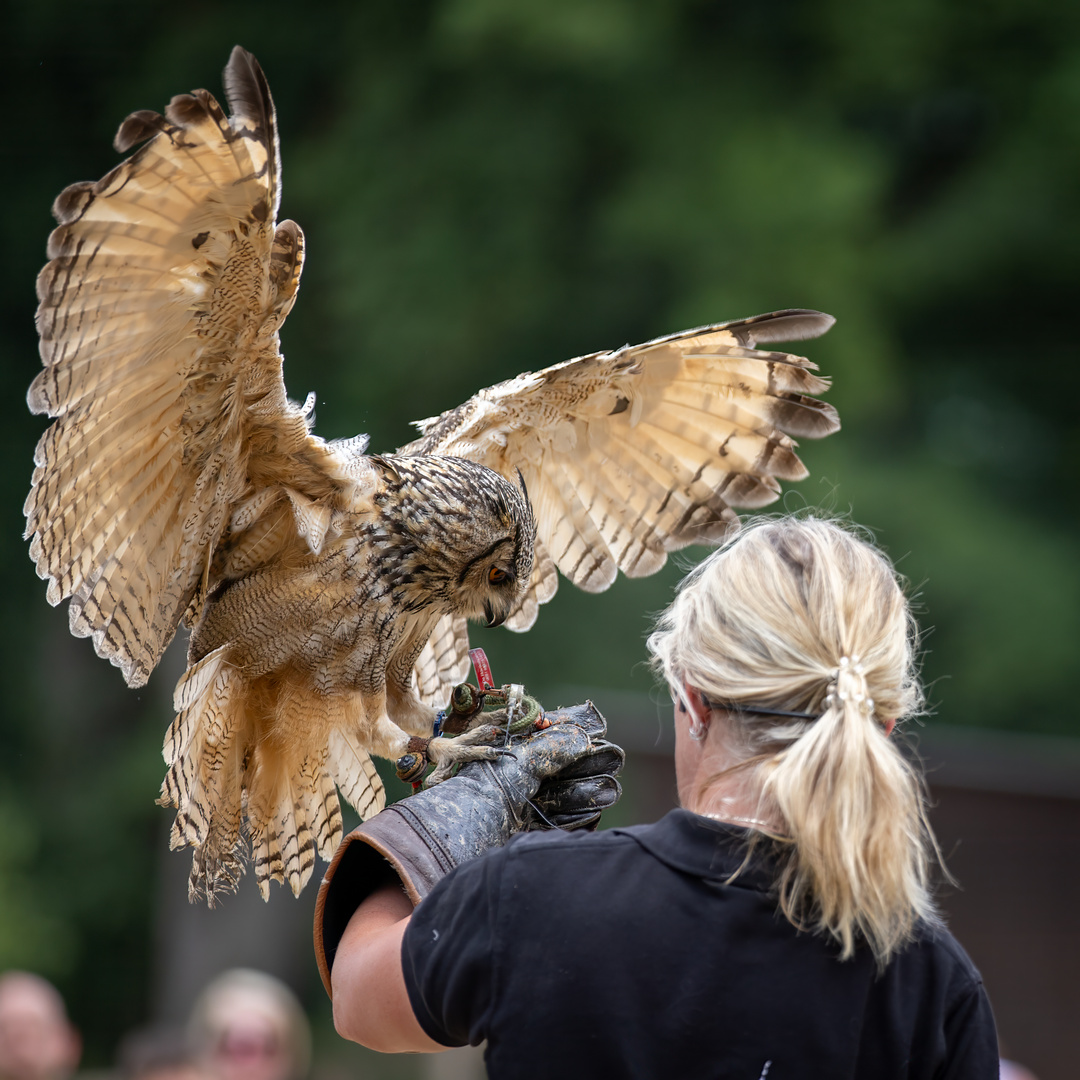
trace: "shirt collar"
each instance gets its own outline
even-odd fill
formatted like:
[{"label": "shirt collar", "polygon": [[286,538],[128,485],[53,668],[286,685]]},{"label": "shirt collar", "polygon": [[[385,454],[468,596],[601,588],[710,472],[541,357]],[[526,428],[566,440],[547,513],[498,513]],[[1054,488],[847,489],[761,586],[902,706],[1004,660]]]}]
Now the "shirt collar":
[{"label": "shirt collar", "polygon": [[631,837],[652,856],[673,869],[710,880],[724,881],[739,870],[738,877],[730,884],[767,892],[774,883],[774,867],[767,853],[771,845],[767,841],[759,846],[748,864],[744,868],[750,831],[744,827],[707,818],[682,809],[675,809],[653,825],[611,830]]}]

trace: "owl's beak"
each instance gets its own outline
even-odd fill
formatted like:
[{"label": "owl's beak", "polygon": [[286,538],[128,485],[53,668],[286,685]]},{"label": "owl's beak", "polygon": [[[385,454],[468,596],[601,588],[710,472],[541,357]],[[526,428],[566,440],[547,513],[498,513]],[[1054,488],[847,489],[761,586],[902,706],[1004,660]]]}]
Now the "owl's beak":
[{"label": "owl's beak", "polygon": [[507,613],[504,612],[497,615],[493,610],[489,602],[485,602],[483,606],[485,615],[488,621],[486,625],[490,628],[501,626],[505,620]]}]

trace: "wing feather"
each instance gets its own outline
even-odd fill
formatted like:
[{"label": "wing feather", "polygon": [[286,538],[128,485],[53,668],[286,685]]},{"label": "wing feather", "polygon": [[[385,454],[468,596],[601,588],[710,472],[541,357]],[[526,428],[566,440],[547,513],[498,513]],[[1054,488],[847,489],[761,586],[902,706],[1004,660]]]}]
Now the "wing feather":
[{"label": "wing feather", "polygon": [[529,585],[504,623],[507,628],[515,632],[524,632],[531,628],[538,616],[539,605],[547,602],[554,596],[558,586],[558,573],[544,542],[538,536],[534,551],[534,569]]},{"label": "wing feather", "polygon": [[[372,482],[354,446],[334,447],[310,434],[307,412],[286,398],[277,333],[295,298],[303,261],[303,236],[294,222],[277,223],[280,165],[274,108],[263,73],[252,56],[237,47],[224,75],[232,116],[204,89],[172,99],[163,116],[144,110],[125,119],[115,139],[118,151],[143,146],[99,181],[72,185],[56,199],[48,263],[37,279],[42,367],[27,396],[31,410],[56,418],[37,445],[33,486],[24,506],[32,555],[53,604],[72,598],[71,627],[120,668],[131,686],[144,683],[181,619],[229,568],[271,558],[298,535],[316,550],[339,509],[355,509]],[[296,508],[292,530],[280,528],[282,492]],[[257,528],[264,513],[273,516],[273,527]]]},{"label": "wing feather", "polygon": [[419,655],[415,667],[417,693],[422,702],[436,708],[446,708],[453,687],[467,679],[470,667],[468,652],[469,647],[466,620],[459,616],[449,614],[441,616]]},{"label": "wing feather", "polygon": [[328,742],[328,767],[341,794],[364,820],[381,811],[385,805],[385,791],[383,783],[369,754],[348,724],[339,724],[330,731]]}]

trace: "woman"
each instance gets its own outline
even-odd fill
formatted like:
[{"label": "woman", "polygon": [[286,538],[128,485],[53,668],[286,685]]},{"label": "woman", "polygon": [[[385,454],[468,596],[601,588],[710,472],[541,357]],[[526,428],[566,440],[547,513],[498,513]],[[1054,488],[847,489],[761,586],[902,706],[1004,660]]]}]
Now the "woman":
[{"label": "woman", "polygon": [[487,1038],[490,1076],[588,1075],[653,1077],[672,1069],[681,1077],[997,1077],[997,1048],[992,1016],[977,970],[935,916],[928,888],[933,847],[920,780],[889,738],[897,721],[919,709],[921,696],[915,671],[916,628],[891,566],[872,546],[832,522],[791,518],[754,523],[691,572],[648,643],[677,703],[675,763],[681,807],[656,824],[583,835],[534,834],[457,867],[416,910],[394,882],[369,895],[352,914],[331,962],[335,1023],[344,1036],[383,1050],[433,1050]]}]

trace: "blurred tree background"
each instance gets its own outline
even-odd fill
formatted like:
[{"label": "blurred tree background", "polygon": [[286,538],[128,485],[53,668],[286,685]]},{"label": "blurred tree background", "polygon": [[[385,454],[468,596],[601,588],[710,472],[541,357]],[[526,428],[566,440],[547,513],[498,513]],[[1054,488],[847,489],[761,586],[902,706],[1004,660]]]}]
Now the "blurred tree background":
[{"label": "blurred tree background", "polygon": [[[33,446],[45,425],[21,405],[38,364],[32,312],[53,197],[69,182],[99,177],[118,160],[109,143],[121,118],[198,85],[220,93],[220,69],[237,41],[256,52],[278,104],[284,163],[283,213],[307,233],[308,260],[298,304],[283,333],[291,395],[318,391],[318,433],[331,438],[368,430],[377,450],[409,440],[407,421],[448,409],[484,384],[586,352],[717,320],[790,306],[817,307],[838,317],[836,329],[804,349],[831,377],[844,431],[803,451],[813,476],[787,493],[781,507],[824,506],[870,526],[913,584],[928,635],[925,666],[939,723],[1080,735],[1073,688],[1080,608],[1073,473],[1080,447],[1079,374],[1072,327],[1080,255],[1080,7],[1057,0],[757,0],[442,0],[156,5],[124,0],[39,0],[4,8],[3,126],[5,219],[0,378],[10,405],[3,431],[0,657],[6,691],[0,739],[0,966],[29,965],[58,981],[89,1039],[87,1065],[106,1064],[118,1034],[150,1013],[156,877],[166,815],[153,806],[176,657],[138,694],[67,631],[64,609],[49,610],[20,535]],[[675,564],[653,580],[622,583],[600,599],[562,590],[528,638],[477,632],[500,674],[544,687],[650,688],[642,636],[680,574]]]}]

